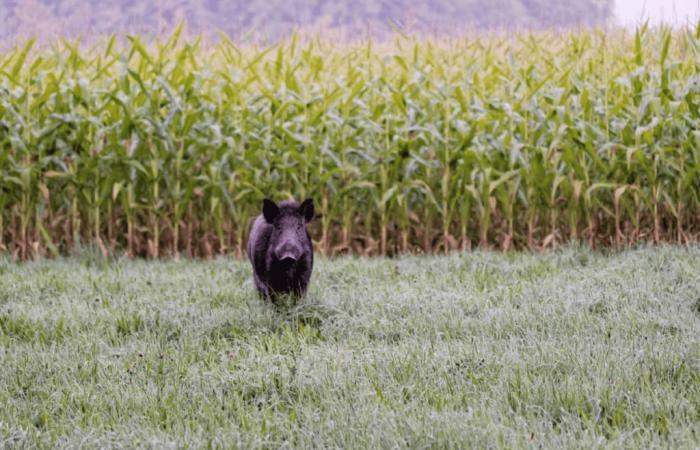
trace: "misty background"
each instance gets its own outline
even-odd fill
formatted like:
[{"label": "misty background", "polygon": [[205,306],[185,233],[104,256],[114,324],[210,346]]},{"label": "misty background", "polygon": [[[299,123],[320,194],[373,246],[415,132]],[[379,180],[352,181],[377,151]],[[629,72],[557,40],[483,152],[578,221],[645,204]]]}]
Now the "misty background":
[{"label": "misty background", "polygon": [[561,28],[615,24],[629,26],[648,18],[652,23],[665,22],[680,24],[696,21],[700,8],[700,0],[351,0],[168,0],[152,1],[130,0],[0,0],[0,40],[18,40],[33,36],[44,38],[56,36],[85,37],[118,33],[156,34],[169,32],[181,19],[186,22],[188,32],[215,36],[220,30],[235,39],[251,36],[274,39],[294,31],[323,32],[333,31],[346,36],[380,36],[391,32],[392,26],[411,32],[444,33],[489,29],[554,27]]}]

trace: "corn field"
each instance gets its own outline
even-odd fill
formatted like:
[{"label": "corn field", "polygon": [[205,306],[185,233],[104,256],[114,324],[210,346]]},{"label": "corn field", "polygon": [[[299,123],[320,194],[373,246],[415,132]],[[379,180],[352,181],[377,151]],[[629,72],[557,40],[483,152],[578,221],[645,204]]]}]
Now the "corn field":
[{"label": "corn field", "polygon": [[546,32],[503,36],[497,34],[448,39],[422,39],[400,36],[391,42],[334,43],[320,39],[303,41],[293,38],[265,48],[233,43],[225,38],[213,45],[181,37],[181,27],[165,39],[147,42],[135,36],[107,40],[92,47],[66,41],[39,48],[32,43],[0,53],[0,252],[22,259],[67,254],[88,246],[109,255],[209,257],[218,254],[242,254],[251,218],[259,213],[262,199],[314,198],[319,215],[311,230],[320,253],[397,254],[407,252],[433,253],[473,248],[542,249],[577,240],[595,246],[622,247],[639,243],[700,241],[700,29],[639,29],[634,33],[615,31]]}]

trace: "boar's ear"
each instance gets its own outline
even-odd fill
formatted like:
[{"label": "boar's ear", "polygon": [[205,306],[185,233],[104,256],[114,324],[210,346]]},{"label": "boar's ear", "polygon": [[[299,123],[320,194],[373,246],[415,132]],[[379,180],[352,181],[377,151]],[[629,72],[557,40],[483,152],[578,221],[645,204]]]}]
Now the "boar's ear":
[{"label": "boar's ear", "polygon": [[278,206],[271,200],[266,197],[263,201],[263,215],[267,223],[272,224],[278,215],[280,211]]},{"label": "boar's ear", "polygon": [[312,221],[314,217],[314,207],[312,198],[308,198],[303,201],[299,208],[299,211],[304,218],[306,222]]}]

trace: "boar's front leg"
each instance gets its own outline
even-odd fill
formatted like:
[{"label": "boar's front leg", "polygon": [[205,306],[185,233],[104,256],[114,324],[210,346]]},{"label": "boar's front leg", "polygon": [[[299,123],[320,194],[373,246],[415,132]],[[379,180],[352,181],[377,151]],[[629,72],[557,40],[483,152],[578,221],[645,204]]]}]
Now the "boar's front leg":
[{"label": "boar's front leg", "polygon": [[270,297],[270,292],[268,287],[260,278],[257,273],[254,273],[254,283],[260,297],[264,299],[266,299]]}]

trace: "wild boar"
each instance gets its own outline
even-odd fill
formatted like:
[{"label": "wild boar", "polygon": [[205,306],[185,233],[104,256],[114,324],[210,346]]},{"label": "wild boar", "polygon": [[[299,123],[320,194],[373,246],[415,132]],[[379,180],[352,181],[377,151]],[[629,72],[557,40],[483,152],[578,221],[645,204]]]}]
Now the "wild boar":
[{"label": "wild boar", "polygon": [[307,199],[300,203],[288,201],[278,204],[269,199],[264,199],[262,213],[253,222],[247,247],[248,256],[253,267],[255,285],[261,297],[273,299],[280,295],[290,294],[302,296],[306,293],[313,267],[313,246],[306,226],[314,217],[313,199]]}]

